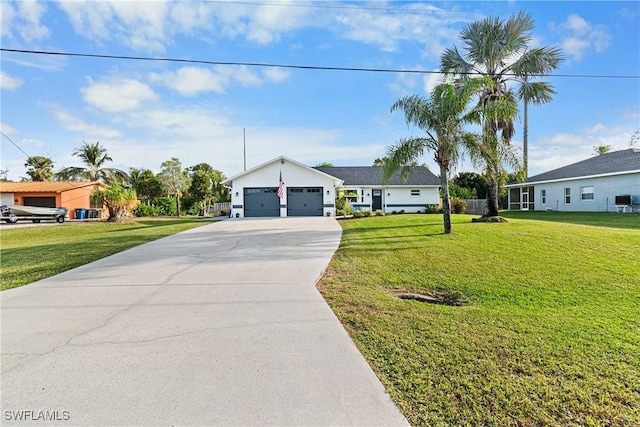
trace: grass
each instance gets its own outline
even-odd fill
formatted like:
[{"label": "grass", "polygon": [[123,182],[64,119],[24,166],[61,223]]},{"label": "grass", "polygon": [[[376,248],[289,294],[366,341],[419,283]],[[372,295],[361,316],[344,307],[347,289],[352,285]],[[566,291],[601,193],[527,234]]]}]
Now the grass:
[{"label": "grass", "polygon": [[206,224],[207,222],[191,218],[135,218],[119,224],[100,222],[19,228],[12,229],[8,226],[2,226],[0,237],[0,255],[1,273],[0,277],[1,291],[31,283],[144,243]]},{"label": "grass", "polygon": [[[453,215],[453,235],[442,235],[442,218],[438,215],[401,215],[342,221],[343,240],[318,287],[403,413],[412,425],[640,425],[640,220],[637,215],[547,215],[540,221],[536,213],[524,213],[511,216],[507,224],[470,223],[472,216]],[[450,293],[462,295],[469,304],[456,307],[394,298],[394,292],[420,292],[434,295]],[[613,228],[604,224],[612,218]]]}]

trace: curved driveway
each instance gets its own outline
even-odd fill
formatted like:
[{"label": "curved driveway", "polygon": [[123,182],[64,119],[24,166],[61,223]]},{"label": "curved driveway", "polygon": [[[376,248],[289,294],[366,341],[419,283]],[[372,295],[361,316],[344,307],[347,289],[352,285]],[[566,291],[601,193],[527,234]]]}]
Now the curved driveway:
[{"label": "curved driveway", "polygon": [[2,312],[1,344],[2,356],[2,424],[19,425],[332,425],[407,425],[405,421],[314,285],[339,244],[341,229],[333,218],[284,218],[280,219],[233,219],[197,228],[126,251],[33,284],[0,293]]}]

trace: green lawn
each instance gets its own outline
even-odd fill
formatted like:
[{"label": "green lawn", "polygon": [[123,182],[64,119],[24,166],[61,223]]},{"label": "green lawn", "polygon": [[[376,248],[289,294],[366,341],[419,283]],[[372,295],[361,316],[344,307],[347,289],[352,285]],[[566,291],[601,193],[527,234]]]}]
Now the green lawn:
[{"label": "green lawn", "polygon": [[[318,287],[412,425],[640,425],[640,215],[574,214],[575,224],[571,224],[570,216],[544,212],[539,219],[536,213],[512,213],[507,224],[470,223],[472,216],[453,216],[453,235],[443,235],[441,215],[401,215],[342,221],[343,241]],[[392,294],[403,291],[437,294],[460,293],[469,303],[459,307],[396,299]],[[614,227],[604,226],[610,220]]]},{"label": "green lawn", "polygon": [[12,229],[11,226],[3,226],[0,231],[0,282],[2,290],[21,286],[53,275],[144,243],[209,223],[205,221],[191,218],[135,218],[119,224],[98,222],[19,228]]}]

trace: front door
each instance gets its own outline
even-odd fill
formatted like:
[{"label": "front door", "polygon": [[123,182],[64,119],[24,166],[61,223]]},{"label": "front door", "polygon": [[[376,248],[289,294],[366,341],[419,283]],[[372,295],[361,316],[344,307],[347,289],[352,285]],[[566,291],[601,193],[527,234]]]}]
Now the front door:
[{"label": "front door", "polygon": [[372,209],[374,212],[378,210],[382,210],[382,190],[373,190],[372,193]]},{"label": "front door", "polygon": [[521,210],[525,211],[529,209],[529,187],[522,187],[521,200]]}]

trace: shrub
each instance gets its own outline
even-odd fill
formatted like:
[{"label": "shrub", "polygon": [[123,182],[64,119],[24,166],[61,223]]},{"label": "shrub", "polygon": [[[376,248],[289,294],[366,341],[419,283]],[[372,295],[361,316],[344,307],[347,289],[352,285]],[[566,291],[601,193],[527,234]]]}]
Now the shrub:
[{"label": "shrub", "polygon": [[158,211],[158,215],[163,216],[176,216],[177,212],[175,199],[170,197],[161,197],[157,198],[154,204]]},{"label": "shrub", "polygon": [[346,203],[344,209],[345,215],[351,215],[352,213],[352,209],[350,205]]},{"label": "shrub", "polygon": [[385,214],[383,210],[379,209],[375,211],[375,216],[385,216]]},{"label": "shrub", "polygon": [[457,198],[453,198],[455,199],[451,199],[451,212],[454,214],[463,214],[467,212],[467,204],[466,200]]},{"label": "shrub", "polygon": [[442,209],[439,205],[435,204],[428,204],[430,205],[426,205],[426,208],[425,213],[433,214],[437,214],[442,213]]},{"label": "shrub", "polygon": [[354,218],[361,218],[365,216],[365,212],[361,210],[354,210],[353,213],[352,212]]},{"label": "shrub", "polygon": [[145,204],[140,204],[134,209],[133,214],[137,217],[151,217],[158,216],[159,214],[157,207],[151,205]]},{"label": "shrub", "polygon": [[394,210],[392,212],[393,215],[396,215],[398,212]]},{"label": "shrub", "polygon": [[345,211],[342,209],[337,209],[336,212],[336,216],[345,216]]}]

